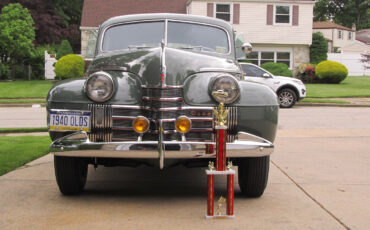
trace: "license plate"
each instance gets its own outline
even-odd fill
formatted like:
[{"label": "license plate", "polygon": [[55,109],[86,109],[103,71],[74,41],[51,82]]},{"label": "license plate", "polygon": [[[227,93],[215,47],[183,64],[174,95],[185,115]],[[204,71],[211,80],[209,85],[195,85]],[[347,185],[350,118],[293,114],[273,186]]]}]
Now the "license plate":
[{"label": "license plate", "polygon": [[90,130],[90,118],[91,112],[89,111],[79,111],[55,110],[51,110],[49,116],[49,130],[60,131],[84,131],[89,132]]}]

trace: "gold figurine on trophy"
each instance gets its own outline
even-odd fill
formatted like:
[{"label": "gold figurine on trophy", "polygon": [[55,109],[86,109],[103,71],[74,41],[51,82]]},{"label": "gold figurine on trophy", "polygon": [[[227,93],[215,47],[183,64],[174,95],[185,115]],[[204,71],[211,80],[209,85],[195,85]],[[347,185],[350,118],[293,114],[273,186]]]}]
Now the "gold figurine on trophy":
[{"label": "gold figurine on trophy", "polygon": [[[227,121],[226,119],[228,114],[229,110],[224,108],[224,100],[219,103],[218,108],[213,110],[216,120],[216,125],[219,126],[225,126]],[[228,93],[222,90],[218,90],[213,92],[212,91],[212,95],[225,99],[228,95]]]},{"label": "gold figurine on trophy", "polygon": [[222,211],[221,210],[222,206],[226,203],[226,199],[222,196],[221,196],[218,201],[217,204],[217,211],[216,211],[218,216],[221,216],[222,215]]}]

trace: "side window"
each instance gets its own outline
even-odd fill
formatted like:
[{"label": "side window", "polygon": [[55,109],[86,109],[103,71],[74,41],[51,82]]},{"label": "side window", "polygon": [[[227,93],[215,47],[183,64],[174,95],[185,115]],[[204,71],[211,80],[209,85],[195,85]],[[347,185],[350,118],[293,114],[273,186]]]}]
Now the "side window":
[{"label": "side window", "polygon": [[255,77],[262,77],[265,72],[266,74],[266,72],[259,68],[252,65],[244,64],[242,66],[241,64],[243,71],[244,73],[245,71],[246,76]]}]

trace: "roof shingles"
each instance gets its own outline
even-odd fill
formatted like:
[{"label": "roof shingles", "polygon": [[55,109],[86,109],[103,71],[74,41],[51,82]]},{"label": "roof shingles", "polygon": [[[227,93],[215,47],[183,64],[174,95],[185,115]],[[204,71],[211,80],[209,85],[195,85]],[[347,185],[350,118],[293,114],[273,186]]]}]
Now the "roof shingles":
[{"label": "roof shingles", "polygon": [[98,27],[101,23],[110,18],[115,16],[132,14],[149,13],[179,13],[186,14],[186,4],[187,0],[135,0],[137,1],[129,0],[111,0],[107,1],[97,0],[85,0],[84,3],[81,23],[81,27]]},{"label": "roof shingles", "polygon": [[355,31],[351,29],[337,24],[332,22],[326,21],[319,21],[317,22],[313,22],[313,29],[337,29],[351,31]]}]

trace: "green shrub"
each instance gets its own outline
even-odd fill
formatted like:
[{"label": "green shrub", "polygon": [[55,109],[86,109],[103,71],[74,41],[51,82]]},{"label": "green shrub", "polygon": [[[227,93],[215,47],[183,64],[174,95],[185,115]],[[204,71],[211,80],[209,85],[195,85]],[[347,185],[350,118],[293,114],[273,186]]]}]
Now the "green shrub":
[{"label": "green shrub", "polygon": [[312,40],[312,44],[310,47],[310,62],[314,64],[321,63],[319,62],[327,60],[328,47],[328,43],[321,32],[315,32],[317,33],[313,33]]},{"label": "green shrub", "polygon": [[337,84],[344,80],[347,76],[348,75],[348,71],[346,67],[340,63],[333,61],[324,61],[319,63],[316,67],[316,74],[320,80],[320,82]]},{"label": "green shrub", "polygon": [[265,69],[275,75],[282,76],[292,77],[292,72],[291,72],[286,64],[282,63],[267,62],[267,63],[262,64],[261,67]]},{"label": "green shrub", "polygon": [[56,57],[57,61],[58,60],[62,57],[69,54],[73,54],[73,50],[68,40],[62,40],[62,41],[57,50]]},{"label": "green shrub", "polygon": [[64,56],[57,61],[55,65],[55,69],[54,71],[58,79],[79,78],[83,76],[85,63],[82,57],[73,54],[69,54],[69,55]]},{"label": "green shrub", "polygon": [[0,64],[0,80],[2,80],[9,79],[10,77],[10,69],[8,65],[1,63]]}]

